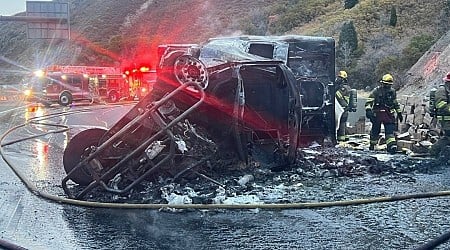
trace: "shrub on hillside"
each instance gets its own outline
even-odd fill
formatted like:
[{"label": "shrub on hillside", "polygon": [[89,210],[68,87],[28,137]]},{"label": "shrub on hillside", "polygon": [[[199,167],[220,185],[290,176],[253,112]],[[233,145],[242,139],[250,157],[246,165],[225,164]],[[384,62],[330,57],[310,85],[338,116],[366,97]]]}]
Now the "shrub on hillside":
[{"label": "shrub on hillside", "polygon": [[261,10],[252,10],[249,14],[249,16],[241,20],[240,25],[245,34],[254,35],[266,35],[266,34],[268,30],[268,14]]},{"label": "shrub on hillside", "polygon": [[432,36],[425,34],[421,34],[423,35],[416,36],[411,39],[411,41],[406,48],[402,51],[403,56],[402,65],[401,65],[403,69],[405,69],[409,68],[416,63],[419,58],[436,42],[436,39]]},{"label": "shrub on hillside", "polygon": [[341,29],[338,42],[337,51],[337,58],[339,62],[343,67],[349,67],[352,62],[352,58],[355,56],[355,52],[358,47],[358,42],[357,33],[352,20],[344,23]]},{"label": "shrub on hillside", "polygon": [[358,0],[345,0],[344,3],[344,8],[346,9],[350,9],[354,7],[358,2]]},{"label": "shrub on hillside", "polygon": [[394,5],[391,9],[390,14],[390,23],[389,21],[390,26],[391,26],[395,27],[397,24],[397,14],[395,6]]}]

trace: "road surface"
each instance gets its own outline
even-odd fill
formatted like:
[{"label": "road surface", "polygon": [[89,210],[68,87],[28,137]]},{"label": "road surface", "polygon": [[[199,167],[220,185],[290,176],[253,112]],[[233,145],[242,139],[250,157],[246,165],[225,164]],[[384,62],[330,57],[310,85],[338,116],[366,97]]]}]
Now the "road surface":
[{"label": "road surface", "polygon": [[[55,203],[30,192],[5,161],[0,161],[0,239],[28,249],[365,249],[413,249],[450,229],[449,215],[450,209],[449,197],[408,200],[390,203],[376,203],[356,206],[330,207],[313,209],[266,210],[262,209],[240,210],[215,210],[211,211],[187,210],[173,212],[148,209],[118,209],[87,207]],[[64,197],[60,182],[64,175],[62,164],[62,152],[72,134],[89,127],[109,127],[131,106],[112,106],[79,113],[63,114],[46,120],[72,128],[67,132],[50,134],[4,146],[7,158],[40,190]],[[324,178],[317,182],[305,182],[296,195],[307,201],[334,199],[365,198],[374,196],[450,190],[450,168],[440,168],[430,171],[415,171],[390,175],[367,175],[350,178]],[[0,116],[2,133],[34,117],[83,109],[79,107],[64,108],[58,107],[34,109],[20,102],[1,102]],[[9,142],[50,130],[51,128],[34,124],[9,135],[3,142]],[[449,249],[450,244],[445,244],[436,249]]]}]

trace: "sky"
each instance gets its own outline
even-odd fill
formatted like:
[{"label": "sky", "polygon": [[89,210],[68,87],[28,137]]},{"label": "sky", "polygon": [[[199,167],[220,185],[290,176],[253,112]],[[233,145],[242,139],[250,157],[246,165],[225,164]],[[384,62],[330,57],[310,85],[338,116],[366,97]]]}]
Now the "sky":
[{"label": "sky", "polygon": [[[25,12],[26,10],[26,0],[0,0],[0,15],[3,16],[10,16],[16,14],[20,12]],[[45,1],[52,1],[50,0],[43,0]]]}]

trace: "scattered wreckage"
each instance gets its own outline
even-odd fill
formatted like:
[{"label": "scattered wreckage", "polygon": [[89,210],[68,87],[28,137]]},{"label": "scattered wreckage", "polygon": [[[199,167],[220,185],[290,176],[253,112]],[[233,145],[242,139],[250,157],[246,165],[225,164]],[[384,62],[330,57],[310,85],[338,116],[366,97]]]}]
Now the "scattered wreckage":
[{"label": "scattered wreckage", "polygon": [[[419,157],[430,155],[430,151],[432,146],[437,143],[442,136],[440,125],[435,116],[430,111],[430,106],[434,106],[428,96],[411,96],[401,95],[399,100],[404,118],[405,117],[404,121],[397,124],[396,139],[399,152],[412,156]],[[347,132],[354,138],[361,138],[358,140],[352,140],[343,144],[344,146],[358,150],[362,150],[368,147],[368,134],[370,133],[371,123],[365,118],[364,114],[360,114],[361,116],[357,118],[353,125],[347,127]],[[376,145],[376,151],[386,150],[385,137],[381,135],[378,145]],[[437,156],[438,152],[433,155]]]},{"label": "scattered wreckage", "polygon": [[[281,36],[277,37],[236,37],[211,39],[205,45],[177,44],[159,46],[160,63],[157,69],[158,76],[152,92],[140,101],[114,125],[108,130],[93,128],[78,133],[70,140],[64,152],[63,161],[67,175],[62,181],[63,189],[69,197],[81,199],[96,188],[101,188],[114,194],[126,194],[144,180],[156,180],[160,178],[187,179],[200,176],[214,180],[201,173],[202,169],[224,173],[231,166],[250,164],[252,158],[257,157],[279,166],[287,166],[296,160],[298,148],[313,142],[335,145],[335,101],[334,97],[335,57],[335,43],[332,38],[299,36]],[[74,188],[69,181],[79,184]]]},{"label": "scattered wreckage", "polygon": [[421,96],[406,96],[403,101],[403,110],[405,117],[404,123],[400,123],[398,128],[399,132],[397,136],[397,141],[398,147],[408,154],[423,155],[431,154],[431,147],[439,141],[442,136],[442,131],[436,116],[430,111],[430,107],[434,107],[433,100],[428,96],[425,98]]}]

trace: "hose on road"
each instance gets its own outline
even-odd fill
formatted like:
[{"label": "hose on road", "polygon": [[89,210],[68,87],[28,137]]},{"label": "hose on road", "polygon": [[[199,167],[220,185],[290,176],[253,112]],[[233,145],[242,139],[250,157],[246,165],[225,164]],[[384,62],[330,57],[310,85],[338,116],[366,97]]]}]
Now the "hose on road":
[{"label": "hose on road", "polygon": [[8,241],[1,239],[0,240],[0,247],[1,249],[12,250],[27,250],[27,248],[22,247]]},{"label": "hose on road", "polygon": [[[224,209],[271,209],[275,210],[284,209],[309,209],[342,206],[352,206],[366,204],[386,202],[393,202],[405,200],[432,198],[450,196],[450,190],[400,195],[375,197],[359,199],[332,201],[294,203],[280,204],[279,203],[249,204],[146,204],[124,203],[111,203],[87,201],[71,199],[51,194],[41,191],[10,161],[4,152],[4,146],[10,145],[18,142],[23,141],[53,133],[58,133],[65,132],[71,128],[63,125],[45,123],[45,125],[58,127],[60,129],[5,143],[2,143],[6,136],[16,129],[26,126],[28,122],[14,127],[10,129],[0,137],[0,153],[3,159],[12,170],[25,185],[29,191],[37,196],[56,203],[98,208],[136,209],[197,209],[201,210]],[[419,250],[432,249],[444,243],[450,239],[450,232],[448,232],[417,248]],[[11,247],[6,249],[24,249],[7,242],[0,240],[0,246]]]},{"label": "hose on road", "polygon": [[0,153],[2,157],[8,165],[19,178],[32,193],[40,197],[59,203],[90,207],[111,208],[142,209],[161,209],[165,208],[182,209],[304,209],[321,208],[339,206],[347,206],[386,202],[392,202],[404,200],[431,198],[446,196],[450,196],[450,190],[431,192],[389,196],[385,196],[359,199],[332,201],[313,202],[293,203],[285,203],[281,204],[277,203],[235,204],[147,204],[125,203],[111,203],[87,201],[72,199],[50,194],[40,190],[7,158],[3,150],[4,146],[53,133],[60,133],[71,129],[64,125],[45,123],[46,124],[39,123],[40,125],[53,126],[58,127],[59,129],[9,142],[3,143],[4,138],[13,131],[28,124],[26,123],[14,127],[10,129],[0,137]]}]

